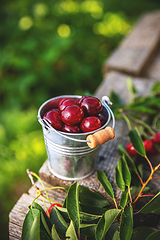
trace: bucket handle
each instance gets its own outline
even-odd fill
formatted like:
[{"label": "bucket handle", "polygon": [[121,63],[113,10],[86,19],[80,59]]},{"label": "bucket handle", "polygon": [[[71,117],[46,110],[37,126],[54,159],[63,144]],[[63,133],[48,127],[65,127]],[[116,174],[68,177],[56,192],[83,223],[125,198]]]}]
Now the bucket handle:
[{"label": "bucket handle", "polygon": [[[110,100],[107,96],[103,96],[102,99],[102,101],[111,114],[112,118],[112,127],[107,127],[104,129],[98,131],[91,135],[88,136],[86,140],[78,139],[73,138],[65,135],[61,133],[55,129],[50,125],[48,123],[45,119],[42,119],[38,117],[38,122],[39,120],[40,124],[44,125],[44,127],[48,129],[48,128],[51,129],[61,136],[66,138],[70,140],[72,140],[78,142],[86,142],[90,148],[95,148],[97,146],[102,144],[113,138],[113,137],[111,139],[111,135],[109,138],[105,139],[105,141],[103,141],[103,143],[100,143],[100,141],[96,141],[96,146],[92,144],[93,140],[94,139],[89,136],[96,136],[93,134],[99,133],[104,133],[104,132],[102,132],[107,130],[107,132],[105,132],[105,136],[106,135],[109,136],[111,131],[108,131],[109,130],[107,129],[112,129],[114,132],[113,128],[114,130],[115,124],[115,118],[113,113],[109,106],[110,103],[112,106],[112,102],[110,102]],[[113,132],[112,135],[113,136]],[[102,139],[104,140],[104,138]]]}]

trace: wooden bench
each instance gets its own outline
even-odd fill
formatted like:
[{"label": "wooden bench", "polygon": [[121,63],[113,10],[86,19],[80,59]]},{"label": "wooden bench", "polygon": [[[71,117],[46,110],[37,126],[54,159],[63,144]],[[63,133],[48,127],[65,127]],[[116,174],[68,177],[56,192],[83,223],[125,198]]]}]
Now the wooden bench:
[{"label": "wooden bench", "polygon": [[[144,15],[139,21],[133,30],[113,53],[104,65],[104,79],[96,91],[94,95],[101,99],[102,96],[107,95],[113,90],[119,94],[120,92],[122,98],[125,103],[129,102],[131,97],[127,89],[126,80],[128,76],[132,79],[133,83],[140,95],[145,95],[150,92],[151,88],[156,81],[160,79],[160,68],[157,67],[160,62],[160,24],[159,26],[160,18],[160,12],[155,12]],[[100,168],[104,170],[108,178],[115,190],[116,197],[118,198],[120,194],[119,190],[116,188],[114,176],[115,172],[115,167],[119,158],[118,149],[118,144],[121,144],[125,147],[129,140],[127,136],[128,130],[126,124],[123,120],[117,120],[116,122],[115,131],[116,137],[109,142],[101,146],[101,147],[97,161],[97,169]],[[12,240],[21,239],[22,227],[25,216],[28,210],[28,207],[32,202],[36,195],[35,187],[31,187],[28,192],[23,194],[11,211],[9,215],[9,239]],[[50,173],[46,160],[39,171],[39,175],[44,182],[46,188],[53,186],[67,186],[71,184],[71,181],[66,181],[59,179]],[[92,175],[78,182],[83,185],[101,193],[104,194],[103,188],[100,185],[96,177],[96,171]],[[62,203],[66,195],[66,193],[62,190],[50,190],[48,193],[51,199]],[[43,190],[43,188],[38,180],[35,185]],[[160,182],[153,186],[159,190]],[[38,202],[43,206],[42,200],[38,198]]]}]

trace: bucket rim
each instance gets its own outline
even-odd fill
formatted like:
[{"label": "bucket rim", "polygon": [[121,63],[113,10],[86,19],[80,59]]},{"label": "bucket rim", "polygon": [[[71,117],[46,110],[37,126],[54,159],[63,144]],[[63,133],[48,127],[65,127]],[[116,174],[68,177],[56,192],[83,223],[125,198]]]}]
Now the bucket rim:
[{"label": "bucket rim", "polygon": [[[101,130],[107,126],[111,119],[111,115],[109,105],[108,108],[104,102],[100,100],[103,106],[107,112],[108,114],[108,118],[105,124],[99,128],[93,131],[91,131],[86,133],[82,132],[84,133],[73,133],[63,132],[59,130],[54,129],[49,123],[47,124],[45,120],[44,122],[42,115],[41,117],[41,112],[43,108],[45,105],[53,100],[55,100],[60,98],[71,97],[76,98],[80,98],[83,96],[79,95],[59,95],[61,96],[54,97],[49,99],[43,103],[40,107],[38,111],[38,117],[37,115],[38,120],[43,127],[48,128],[53,132],[53,131],[58,133],[59,134],[65,136],[63,137],[70,136],[68,137],[73,137],[80,136],[78,137],[84,136],[88,136],[86,135],[92,134],[100,130]],[[80,141],[82,140],[78,139],[76,140]]]},{"label": "bucket rim", "polygon": [[38,116],[37,117],[39,122],[42,126],[43,127],[47,129],[48,131],[55,132],[63,137],[68,138],[68,139],[80,142],[86,142],[89,140],[83,140],[77,137],[82,137],[87,136],[105,128],[107,126],[111,119],[111,115],[113,122],[112,127],[114,130],[115,120],[114,115],[112,111],[109,106],[110,102],[111,104],[110,100],[108,104],[108,101],[105,99],[110,99],[106,96],[103,96],[101,102],[103,106],[107,112],[108,113],[108,117],[107,121],[104,125],[97,129],[96,130],[85,133],[72,133],[64,132],[54,129],[46,120],[45,121],[41,115],[41,112],[45,105],[50,102],[57,99],[61,98],[70,97],[74,98],[78,98],[78,99],[82,97],[81,95],[59,95],[61,96],[54,97],[49,99],[42,104],[39,108],[38,112]]}]

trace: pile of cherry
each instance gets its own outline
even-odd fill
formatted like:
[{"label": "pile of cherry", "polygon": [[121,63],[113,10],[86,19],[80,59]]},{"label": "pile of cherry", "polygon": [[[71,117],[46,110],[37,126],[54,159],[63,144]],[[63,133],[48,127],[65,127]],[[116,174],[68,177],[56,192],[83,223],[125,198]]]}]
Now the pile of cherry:
[{"label": "pile of cherry", "polygon": [[63,98],[59,101],[58,108],[54,108],[45,113],[43,117],[52,127],[63,132],[74,133],[84,133],[93,131],[98,129],[105,124],[107,120],[105,116],[101,113],[102,111],[102,104],[100,100],[98,98],[89,96],[84,96],[76,100],[76,99],[70,97],[64,98]]},{"label": "pile of cherry", "polygon": [[[150,137],[150,139],[145,139],[143,142],[143,144],[147,154],[150,155],[157,155],[159,153],[158,144],[160,147],[160,132],[156,132],[153,136]],[[128,154],[132,156],[136,156],[138,154],[134,147],[133,147],[132,143],[128,143],[126,147],[126,150]]]}]

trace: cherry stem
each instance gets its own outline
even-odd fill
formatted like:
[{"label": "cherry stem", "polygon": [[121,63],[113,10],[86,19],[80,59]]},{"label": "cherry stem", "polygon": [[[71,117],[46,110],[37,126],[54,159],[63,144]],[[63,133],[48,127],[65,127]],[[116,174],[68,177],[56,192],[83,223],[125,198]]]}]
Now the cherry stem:
[{"label": "cherry stem", "polygon": [[152,180],[152,177],[154,173],[157,169],[155,167],[154,170],[152,166],[151,172],[146,182],[144,183],[143,184],[143,185],[140,191],[135,199],[133,203],[137,202],[137,201],[142,195],[144,189],[147,185],[150,180]]},{"label": "cherry stem", "polygon": [[138,172],[137,171],[137,175],[142,185],[144,184],[144,183]]},{"label": "cherry stem", "polygon": [[128,189],[129,197],[132,204],[132,200],[130,188],[128,185]]},{"label": "cherry stem", "polygon": [[114,197],[113,199],[116,209],[118,209],[118,206],[116,201]]},{"label": "cherry stem", "polygon": [[29,171],[29,169],[27,169],[27,173],[28,173],[31,180],[32,177],[30,176],[34,176],[39,180],[43,187],[47,197],[50,203],[51,206],[51,201],[49,197],[45,187],[41,179],[36,173]]},{"label": "cherry stem", "polygon": [[142,193],[140,197],[148,197],[149,196],[154,197],[156,195],[144,195]]},{"label": "cherry stem", "polygon": [[144,156],[148,163],[150,167],[152,173],[153,170],[153,167],[150,161],[147,156],[146,154],[145,156]]}]

